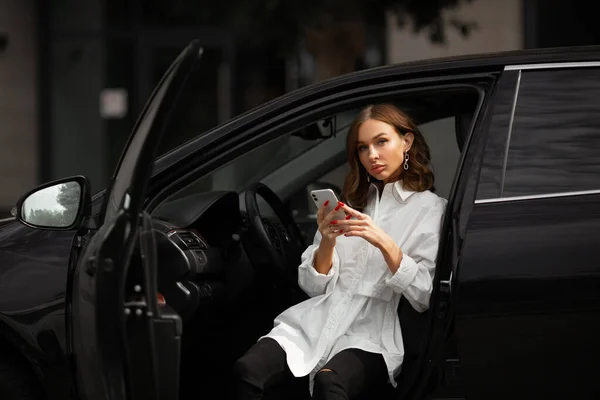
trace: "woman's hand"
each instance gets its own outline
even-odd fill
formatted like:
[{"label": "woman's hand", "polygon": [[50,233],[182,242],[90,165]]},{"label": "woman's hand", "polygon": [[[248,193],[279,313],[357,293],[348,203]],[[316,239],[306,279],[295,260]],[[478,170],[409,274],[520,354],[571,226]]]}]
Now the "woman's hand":
[{"label": "woman's hand", "polygon": [[378,248],[382,253],[392,273],[395,273],[399,267],[403,254],[400,248],[390,236],[378,226],[374,222],[371,217],[356,210],[340,202],[341,208],[346,212],[347,216],[345,220],[334,220],[330,221],[330,225],[343,231],[344,236],[353,237],[351,236],[361,237],[366,240],[372,245]]},{"label": "woman's hand", "polygon": [[327,207],[329,202],[327,200],[323,206],[318,209],[317,217],[318,229],[322,236],[322,242],[324,241],[326,244],[332,247],[335,245],[337,237],[343,234],[343,229],[331,224],[335,213],[343,206],[339,204],[333,209],[327,213]]},{"label": "woman's hand", "polygon": [[344,236],[356,236],[361,237],[377,248],[381,248],[385,241],[391,237],[374,223],[371,217],[356,210],[340,202],[338,205],[346,212],[347,216],[345,220],[332,220],[328,223],[335,229],[338,229],[343,231]]}]

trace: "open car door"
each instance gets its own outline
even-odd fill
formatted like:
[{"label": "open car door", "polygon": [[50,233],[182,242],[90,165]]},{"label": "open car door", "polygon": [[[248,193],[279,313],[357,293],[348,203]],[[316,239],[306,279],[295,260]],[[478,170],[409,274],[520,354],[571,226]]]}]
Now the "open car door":
[{"label": "open car door", "polygon": [[157,304],[156,263],[154,240],[150,217],[142,210],[146,185],[152,171],[156,149],[173,110],[177,105],[179,94],[191,72],[197,67],[202,51],[198,43],[193,42],[182,52],[162,78],[138,120],[113,177],[112,184],[106,194],[103,210],[96,224],[98,229],[91,229],[90,224],[78,231],[81,254],[72,254],[72,291],[67,305],[68,323],[73,345],[72,352],[78,399],[143,399],[178,398],[179,370],[179,350],[181,323],[179,316],[168,307]]}]

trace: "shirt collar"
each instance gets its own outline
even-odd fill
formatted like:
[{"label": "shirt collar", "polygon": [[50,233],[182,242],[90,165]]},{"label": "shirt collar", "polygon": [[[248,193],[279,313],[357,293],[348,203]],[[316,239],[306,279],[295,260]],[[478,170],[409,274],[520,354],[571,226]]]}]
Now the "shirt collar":
[{"label": "shirt collar", "polygon": [[394,182],[394,188],[402,200],[402,201],[406,201],[411,195],[415,193],[415,191],[408,190],[403,187],[403,184],[401,180]]},{"label": "shirt collar", "polygon": [[[411,195],[415,193],[415,191],[408,190],[403,187],[403,183],[401,180],[397,181],[393,184],[393,188],[403,202],[405,202]],[[371,183],[369,190],[369,192],[373,191],[378,192],[378,190],[377,186],[373,183]]]}]

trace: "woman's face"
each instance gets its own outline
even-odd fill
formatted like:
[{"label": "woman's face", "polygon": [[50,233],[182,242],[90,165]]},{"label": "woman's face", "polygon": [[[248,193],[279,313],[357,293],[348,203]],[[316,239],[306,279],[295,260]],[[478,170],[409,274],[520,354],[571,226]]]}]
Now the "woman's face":
[{"label": "woman's face", "polygon": [[405,152],[412,146],[413,137],[412,133],[408,133],[401,137],[392,126],[384,122],[373,119],[369,119],[362,123],[358,131],[357,146],[357,150],[360,161],[369,174],[377,179],[387,183],[398,180],[402,172],[404,162]]}]

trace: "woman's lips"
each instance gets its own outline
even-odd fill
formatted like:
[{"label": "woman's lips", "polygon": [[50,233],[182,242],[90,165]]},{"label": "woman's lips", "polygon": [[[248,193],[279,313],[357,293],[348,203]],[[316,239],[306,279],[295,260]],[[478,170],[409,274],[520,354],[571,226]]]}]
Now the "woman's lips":
[{"label": "woman's lips", "polygon": [[380,165],[382,166],[377,166],[373,168],[372,167],[372,172],[376,174],[377,174],[383,171],[385,167],[386,166]]}]

